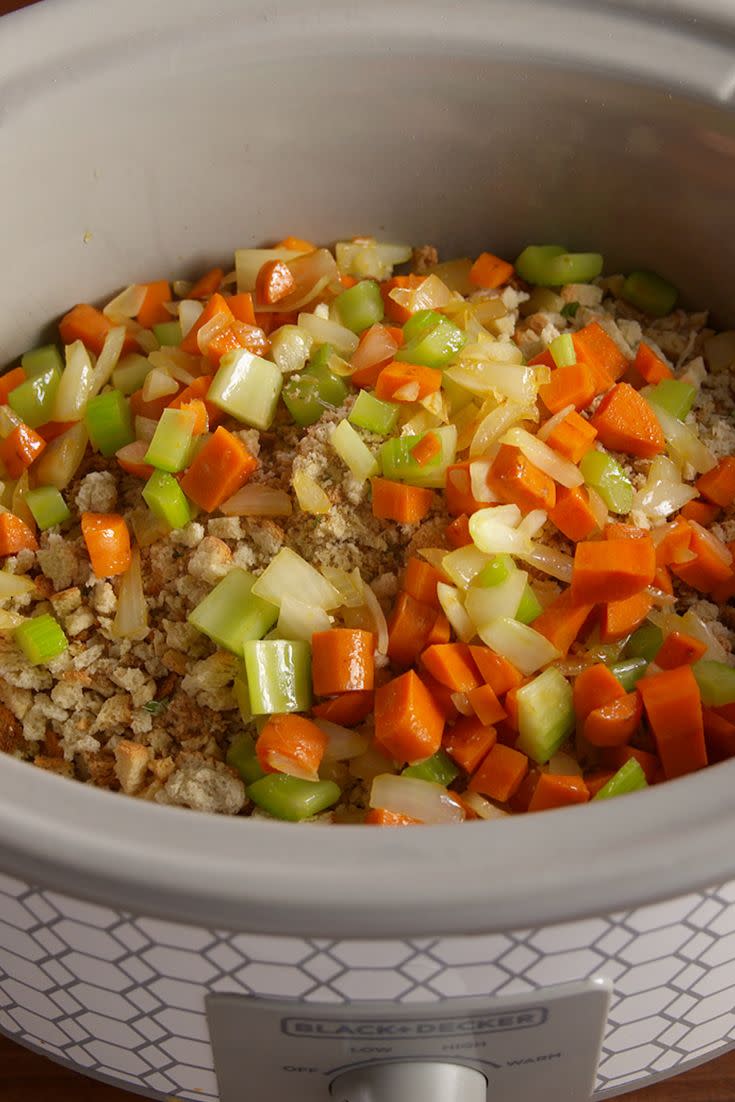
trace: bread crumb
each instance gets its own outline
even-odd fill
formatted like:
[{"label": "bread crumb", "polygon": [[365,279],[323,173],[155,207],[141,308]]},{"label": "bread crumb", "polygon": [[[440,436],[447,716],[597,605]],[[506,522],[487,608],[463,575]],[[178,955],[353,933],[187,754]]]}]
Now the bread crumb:
[{"label": "bread crumb", "polygon": [[143,786],[152,756],[150,749],[139,744],[123,738],[115,748],[115,772],[123,791],[129,795],[135,795]]}]

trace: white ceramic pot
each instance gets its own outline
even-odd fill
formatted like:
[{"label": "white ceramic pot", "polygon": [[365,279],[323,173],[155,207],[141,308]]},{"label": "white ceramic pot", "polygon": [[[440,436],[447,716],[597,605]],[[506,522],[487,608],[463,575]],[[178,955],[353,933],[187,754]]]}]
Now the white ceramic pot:
[{"label": "white ceramic pot", "polygon": [[[348,1064],[402,1062],[401,1036],[433,1037],[421,1057],[484,1068],[493,1098],[574,1102],[589,1095],[598,1032],[603,1038],[594,1097],[608,1097],[721,1052],[735,1038],[735,863],[731,848],[733,764],[724,764],[630,800],[493,824],[401,832],[306,828],[214,818],[145,804],[69,783],[7,758],[0,776],[0,1029],[78,1068],[151,1096],[232,1101],[226,1025],[262,1008],[262,1024],[244,1031],[235,1058],[261,1075],[249,1098],[327,1098],[329,1082]],[[34,342],[42,324],[76,301],[102,297],[126,282],[202,268],[242,245],[294,232],[325,241],[358,232],[438,244],[448,255],[488,248],[512,256],[527,241],[555,239],[604,251],[610,268],[646,263],[664,271],[693,303],[709,306],[732,323],[735,25],[729,3],[559,3],[525,0],[466,0],[457,8],[427,0],[264,4],[257,0],[111,0],[53,0],[3,20],[0,36],[1,364]],[[379,1011],[398,1033],[395,1045],[343,1042],[344,1062],[315,1072],[292,1057],[297,1042],[325,1054],[330,1023],[370,1019],[369,1007],[386,1003]],[[470,1057],[458,1041],[461,1014],[489,1006]],[[549,1029],[566,1021],[585,1029],[585,1068],[579,1069],[574,1034],[552,1044]],[[279,1041],[266,1028],[270,1000],[292,1000],[293,1014],[275,1008]],[[606,985],[611,990],[609,1011],[580,1012]],[[220,1030],[215,993],[237,995]],[[288,1093],[266,1082],[268,1066],[291,1083]],[[222,1083],[218,1095],[206,1005]]]}]

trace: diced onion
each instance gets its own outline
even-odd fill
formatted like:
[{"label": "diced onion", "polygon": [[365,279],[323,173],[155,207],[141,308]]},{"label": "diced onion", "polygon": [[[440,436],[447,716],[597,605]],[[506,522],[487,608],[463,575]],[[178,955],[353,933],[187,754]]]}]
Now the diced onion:
[{"label": "diced onion", "polygon": [[303,602],[329,611],[339,606],[339,595],[336,590],[317,569],[289,548],[282,548],[254,584],[252,592],[279,607],[284,596],[290,595]]},{"label": "diced onion", "polygon": [[324,291],[330,283],[330,277],[324,276],[302,294],[297,297],[290,296],[273,304],[258,303],[258,313],[292,312],[308,305]]},{"label": "diced onion", "polygon": [[541,571],[563,582],[570,583],[572,579],[573,561],[572,557],[553,548],[537,543],[531,543],[528,549],[520,553],[520,557],[526,562]]},{"label": "diced onion", "polygon": [[523,675],[529,675],[561,656],[559,651],[542,635],[531,627],[511,618],[501,618],[486,626],[480,634],[484,642],[499,654],[514,664]]},{"label": "diced onion", "polygon": [[82,462],[89,439],[86,425],[80,421],[65,432],[51,441],[34,465],[34,473],[36,485],[51,485],[62,491],[68,485]]},{"label": "diced onion", "polygon": [[310,334],[298,327],[290,324],[281,326],[274,334],[271,341],[271,357],[283,374],[289,374],[293,372],[303,370],[309,357],[313,341]]},{"label": "diced onion", "polygon": [[88,398],[95,396],[109,381],[113,371],[121,355],[126,335],[126,327],[118,326],[110,329],[106,335],[102,349],[95,365],[88,391]]},{"label": "diced onion", "polygon": [[331,502],[328,496],[315,480],[302,469],[297,469],[292,476],[292,486],[300,508],[304,512],[317,515],[327,514],[331,508]]},{"label": "diced onion", "polygon": [[[651,537],[656,548],[674,528],[673,522],[668,524],[660,525],[654,528],[651,533]],[[686,548],[676,550],[671,560],[677,564],[693,561],[696,557],[695,553]]]},{"label": "diced onion", "polygon": [[688,463],[699,473],[705,473],[715,467],[717,463],[715,456],[690,427],[657,405],[652,404],[653,411],[661,426],[666,442],[666,446],[669,453],[680,466]]},{"label": "diced onion", "polygon": [[440,572],[443,573],[443,560],[447,553],[445,549],[427,547],[418,549],[417,554]]},{"label": "diced onion", "polygon": [[300,640],[310,643],[313,632],[328,631],[332,624],[330,617],[324,609],[307,604],[290,595],[285,595],[282,600],[277,625],[277,630],[280,637],[289,640]]},{"label": "diced onion", "polygon": [[508,817],[509,813],[499,808],[476,792],[466,791],[462,797],[465,804],[470,807],[479,818],[487,821],[501,818]]},{"label": "diced onion", "polygon": [[314,724],[327,736],[328,742],[324,752],[323,761],[346,761],[358,757],[366,752],[370,743],[370,739],[368,735],[322,719],[316,719]]},{"label": "diced onion", "polygon": [[140,508],[131,512],[130,521],[137,543],[142,549],[170,535],[171,529],[169,525],[146,508]]},{"label": "diced onion", "polygon": [[459,590],[440,581],[437,585],[437,596],[443,611],[459,639],[463,642],[469,642],[476,634],[475,628],[462,603]]},{"label": "diced onion", "polygon": [[263,264],[270,260],[282,260],[287,262],[302,254],[298,251],[284,248],[262,249],[243,248],[235,250],[236,275],[238,292],[251,292],[255,290],[257,276]]},{"label": "diced onion", "polygon": [[184,299],[179,304],[179,311],[178,313],[182,337],[186,337],[203,312],[204,308],[203,304],[197,300]]},{"label": "diced onion", "polygon": [[528,460],[557,482],[567,488],[572,488],[583,484],[584,480],[577,466],[557,453],[545,443],[522,428],[515,426],[507,431],[500,442],[518,447]]},{"label": "diced onion", "polygon": [[475,545],[486,554],[496,554],[503,553],[520,554],[529,549],[530,543],[529,538],[515,528],[521,517],[520,511],[516,505],[501,505],[479,510],[472,514],[469,521],[469,531]]},{"label": "diced onion", "polygon": [[410,260],[412,253],[411,245],[380,243],[371,238],[348,242],[337,242],[335,250],[337,263],[341,272],[359,279],[370,278],[381,280],[389,278],[395,265],[401,264]]},{"label": "diced onion", "polygon": [[397,770],[396,764],[380,750],[374,741],[363,754],[351,760],[348,767],[350,775],[362,780],[371,782],[376,776]]},{"label": "diced onion", "polygon": [[660,454],[653,459],[645,485],[634,496],[634,507],[650,517],[665,517],[678,510],[685,504],[697,496],[697,492],[694,488],[683,483],[679,469],[672,460]]},{"label": "diced onion", "polygon": [[474,709],[470,703],[467,694],[463,692],[455,692],[450,694],[450,698],[454,706],[461,715],[469,717],[475,715]]},{"label": "diced onion", "polygon": [[412,313],[427,309],[440,309],[452,301],[453,293],[437,275],[429,274],[416,288],[394,288],[388,296],[397,303]]},{"label": "diced onion", "polygon": [[553,775],[572,776],[582,776],[583,771],[577,759],[566,753],[562,752],[558,752],[549,759],[548,766],[548,772]]},{"label": "diced onion", "polygon": [[53,419],[62,422],[81,421],[90,394],[94,375],[94,369],[88,352],[82,342],[78,340],[65,348],[65,366],[54,397]]},{"label": "diced onion", "polygon": [[528,513],[521,521],[518,526],[518,532],[532,539],[542,530],[548,518],[547,514],[544,510],[536,509]]},{"label": "diced onion", "polygon": [[563,422],[569,414],[575,410],[574,404],[569,404],[555,414],[545,422],[539,429],[537,435],[539,439],[545,442],[559,424]]},{"label": "diced onion", "polygon": [[491,489],[488,483],[488,476],[492,463],[488,460],[473,460],[469,466],[469,470],[471,489],[471,494],[476,501],[488,504],[497,502],[497,497]]},{"label": "diced onion", "polygon": [[142,390],[142,397],[145,402],[154,401],[160,398],[177,393],[179,388],[177,382],[166,372],[159,368],[153,368],[148,374],[145,379]]},{"label": "diced onion", "polygon": [[370,797],[370,806],[405,815],[418,820],[423,823],[448,823],[464,821],[465,816],[464,809],[446,788],[438,784],[413,777],[397,776],[393,774],[382,774],[375,777],[372,783]]},{"label": "diced onion", "polygon": [[159,342],[152,330],[143,328],[136,320],[128,318],[120,318],[118,324],[123,327],[126,333],[135,339],[142,351],[146,354],[159,348]]},{"label": "diced onion", "polygon": [[587,491],[589,507],[594,516],[598,531],[602,531],[607,523],[609,515],[607,506],[598,492],[593,487],[588,486]]},{"label": "diced onion", "polygon": [[706,645],[707,649],[703,657],[710,660],[726,662],[728,658],[728,654],[714,633],[711,627],[696,614],[692,610],[688,610],[682,618],[682,627],[684,631],[699,640]]},{"label": "diced onion", "polygon": [[465,598],[465,608],[477,631],[481,635],[484,628],[499,618],[506,617],[515,617],[528,581],[528,574],[521,570],[512,570],[504,580],[497,585],[488,587],[472,586],[468,589]]},{"label": "diced onion", "polygon": [[483,362],[471,363],[464,359],[445,372],[454,382],[473,393],[483,396],[493,393],[499,398],[507,398],[526,406],[536,400],[537,387],[534,369],[513,363]]},{"label": "diced onion", "polygon": [[290,496],[283,490],[257,483],[248,483],[218,507],[225,516],[289,516],[292,512],[292,504]]},{"label": "diced onion", "polygon": [[130,566],[120,580],[117,609],[111,632],[114,637],[140,641],[148,635],[148,608],[143,586],[139,547],[134,547],[131,552]]},{"label": "diced onion", "polygon": [[370,615],[376,640],[376,651],[383,656],[387,653],[389,637],[387,622],[384,614],[376,595],[370,585],[365,584],[364,589],[365,604]]},{"label": "diced onion", "polygon": [[426,269],[426,274],[436,275],[450,290],[466,297],[477,290],[476,285],[471,281],[469,276],[473,263],[471,259],[466,257],[438,263]]},{"label": "diced onion", "polygon": [[135,318],[142,307],[147,293],[147,288],[143,285],[130,285],[110,301],[103,309],[103,313],[110,319],[114,321],[124,318]]},{"label": "diced onion", "polygon": [[690,520],[689,522],[692,528],[698,533],[699,537],[709,548],[712,554],[721,560],[725,566],[731,566],[733,561],[733,556],[730,550],[722,541],[696,521]]},{"label": "diced onion", "polygon": [[24,575],[18,574],[12,574],[6,570],[0,570],[0,601],[24,595],[35,590],[35,582],[30,578]]},{"label": "diced onion", "polygon": [[537,412],[532,414],[527,408],[517,403],[508,400],[486,414],[477,426],[470,445],[470,458],[483,456],[493,447],[510,427],[520,421],[539,417]]},{"label": "diced onion", "polygon": [[299,313],[298,318],[298,326],[312,337],[314,341],[320,344],[330,344],[339,352],[346,356],[350,356],[356,349],[358,345],[358,337],[350,330],[332,320],[308,313]]},{"label": "diced onion", "polygon": [[391,360],[398,346],[395,340],[386,326],[376,326],[369,329],[351,358],[350,363],[352,371],[362,370]]},{"label": "diced onion", "polygon": [[444,554],[441,564],[444,573],[459,589],[466,589],[478,573],[491,561],[491,557],[481,551],[472,544]]},{"label": "diced onion", "polygon": [[149,443],[153,439],[158,423],[156,420],[144,417],[140,415],[136,415],[134,423],[136,438]]},{"label": "diced onion", "polygon": [[12,493],[10,511],[22,520],[32,531],[36,532],[37,524],[35,518],[26,502],[26,496],[30,489],[30,479],[28,470],[26,468],[16,482]]},{"label": "diced onion", "polygon": [[4,609],[0,609],[0,632],[8,632],[13,630],[25,621],[25,617],[16,612]]}]

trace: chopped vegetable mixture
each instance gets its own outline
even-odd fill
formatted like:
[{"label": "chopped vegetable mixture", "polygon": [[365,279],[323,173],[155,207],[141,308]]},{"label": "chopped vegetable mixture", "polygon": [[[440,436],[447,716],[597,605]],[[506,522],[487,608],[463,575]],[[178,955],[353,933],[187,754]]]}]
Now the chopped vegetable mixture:
[{"label": "chopped vegetable mixture", "polygon": [[160,280],[127,287],[104,307],[77,304],[59,322],[59,344],[32,349],[0,379],[0,750],[55,773],[159,803],[281,820],[406,825],[489,819],[617,797],[735,756],[735,332],[713,332],[705,314],[678,309],[676,289],[653,271],[603,276],[603,257],[554,245],[529,245],[513,263],[489,253],[440,263],[436,251],[357,238],[327,250],[291,236],[270,249],[239,249],[233,273],[211,269],[194,282]]}]

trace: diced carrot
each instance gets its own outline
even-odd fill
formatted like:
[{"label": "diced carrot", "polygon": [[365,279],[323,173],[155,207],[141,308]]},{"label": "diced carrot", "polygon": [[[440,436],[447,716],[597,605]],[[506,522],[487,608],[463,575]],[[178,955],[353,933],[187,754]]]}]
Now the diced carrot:
[{"label": "diced carrot", "polygon": [[358,281],[355,277],[345,273],[341,273],[339,277],[339,281],[344,289],[348,289],[355,286]]},{"label": "diced carrot", "polygon": [[515,794],[509,799],[508,803],[512,811],[517,814],[527,812],[541,773],[537,768],[531,767],[518,788]]},{"label": "diced carrot", "polygon": [[95,575],[99,578],[114,576],[125,573],[129,568],[131,560],[131,547],[129,531],[124,517],[119,514],[108,514],[83,512],[81,516],[81,530]]},{"label": "diced carrot", "polygon": [[570,586],[555,598],[533,622],[533,629],[549,640],[562,654],[566,654],[577,637],[592,610],[593,603],[577,600]]},{"label": "diced carrot", "polygon": [[720,507],[698,499],[686,503],[680,511],[680,515],[686,519],[695,521],[704,527],[708,527],[716,521],[721,512]]},{"label": "diced carrot", "polygon": [[429,646],[421,655],[421,663],[431,676],[454,692],[466,693],[482,684],[481,676],[472,658],[468,645],[464,643],[447,643],[449,644]]},{"label": "diced carrot", "polygon": [[256,326],[256,321],[252,292],[241,292],[236,294],[223,296],[235,320],[251,326]]},{"label": "diced carrot", "polygon": [[171,289],[167,280],[158,280],[146,284],[146,294],[136,318],[138,324],[144,328],[151,329],[153,325],[171,321],[172,317],[165,304],[170,302],[172,298]]},{"label": "diced carrot", "polygon": [[317,717],[347,727],[354,727],[364,721],[373,711],[374,695],[373,691],[348,692],[313,705],[312,710]]},{"label": "diced carrot", "polygon": [[412,763],[432,756],[440,747],[445,721],[440,709],[429,691],[414,671],[410,670],[377,689],[375,693],[375,737],[380,746],[396,761]]},{"label": "diced carrot", "polygon": [[405,342],[405,338],[402,326],[393,326],[385,325],[384,328],[395,342],[398,349],[403,346]]},{"label": "diced carrot", "polygon": [[512,277],[514,273],[513,265],[502,259],[488,252],[483,252],[478,257],[470,269],[469,278],[472,283],[479,287],[487,289],[494,289],[508,282]]},{"label": "diced carrot", "polygon": [[602,789],[615,774],[611,771],[596,771],[584,775],[584,782],[588,790],[591,799]]},{"label": "diced carrot", "polygon": [[549,512],[549,517],[559,530],[569,539],[575,542],[585,539],[597,529],[597,521],[594,513],[589,504],[589,495],[585,486],[578,486],[567,488],[559,485],[556,489],[556,502],[554,506]]},{"label": "diced carrot", "polygon": [[451,465],[447,468],[445,483],[445,502],[448,512],[453,516],[469,515],[481,508],[485,508],[488,502],[482,502],[474,498],[472,491],[469,460]]},{"label": "diced carrot", "polygon": [[30,527],[14,514],[8,512],[0,514],[0,556],[6,556],[15,554],[22,550],[38,550],[38,544],[34,534]]},{"label": "diced carrot", "polygon": [[220,425],[198,452],[180,482],[181,488],[188,497],[207,512],[211,512],[231,496],[247,481],[258,465],[258,461],[250,452],[244,442]]},{"label": "diced carrot", "polygon": [[46,441],[36,432],[25,424],[19,424],[5,439],[0,442],[0,460],[9,476],[13,479],[19,479],[23,473],[45,449]]},{"label": "diced carrot", "polygon": [[395,812],[380,808],[371,808],[365,816],[364,823],[384,827],[396,827],[418,825],[422,825],[420,820]]},{"label": "diced carrot", "polygon": [[547,348],[527,361],[530,366],[542,365],[549,367],[550,370],[556,370],[556,363],[551,353],[548,348]]},{"label": "diced carrot", "polygon": [[635,539],[644,539],[649,537],[649,533],[645,530],[640,528],[635,525],[614,521],[606,523],[603,534],[605,539],[610,540]]},{"label": "diced carrot", "polygon": [[510,690],[519,687],[523,681],[522,675],[509,660],[493,651],[488,646],[470,645],[470,653],[474,662],[485,681],[493,690],[499,698]]},{"label": "diced carrot", "polygon": [[687,557],[691,541],[692,529],[689,523],[680,517],[658,530],[665,532],[656,546],[656,561],[658,566],[668,566]]},{"label": "diced carrot", "polygon": [[[63,344],[68,345],[79,339],[88,350],[99,356],[112,324],[104,314],[89,304],[77,304],[61,320],[58,327]],[[131,334],[126,334],[122,348],[122,355],[138,350],[138,343]]]},{"label": "diced carrot", "polygon": [[154,468],[143,461],[148,449],[148,442],[141,440],[137,440],[116,451],[117,461],[126,472],[142,479],[147,479],[154,473]]},{"label": "diced carrot", "polygon": [[504,706],[506,713],[506,719],[502,722],[501,727],[506,725],[513,731],[518,733],[519,729],[519,714],[518,693],[520,688],[531,680],[530,678],[523,678],[521,684],[510,688],[506,693],[504,699]]},{"label": "diced carrot", "polygon": [[26,380],[26,373],[23,367],[18,367],[0,375],[0,405],[6,405],[10,392]]},{"label": "diced carrot", "polygon": [[572,404],[578,412],[587,407],[596,395],[597,389],[595,378],[589,364],[582,362],[557,368],[552,371],[550,381],[539,386],[539,394],[548,410],[553,414]]},{"label": "diced carrot", "polygon": [[311,641],[312,655],[312,677],[314,693],[319,696],[330,696],[348,692],[372,690],[374,685],[374,640],[371,632],[352,628],[335,627],[326,631],[313,633]]},{"label": "diced carrot", "polygon": [[215,267],[205,273],[194,283],[189,292],[187,297],[191,299],[203,299],[208,298],[216,293],[219,289],[224,277],[224,272],[222,268]]},{"label": "diced carrot", "polygon": [[[382,369],[393,361],[395,353],[402,342],[402,330],[392,328],[378,323],[365,330],[360,336],[358,345],[349,362],[353,370],[349,381],[354,385],[360,387],[374,387]],[[395,336],[400,333],[400,340]]]},{"label": "diced carrot", "polygon": [[452,691],[447,687],[441,684],[433,678],[424,670],[421,670],[420,675],[422,681],[429,691],[446,721],[452,722],[458,718],[459,714],[452,698]]},{"label": "diced carrot", "polygon": [[211,376],[203,375],[194,379],[191,384],[186,387],[172,400],[168,403],[170,408],[179,409],[184,405],[197,399],[203,401],[206,409],[210,427],[214,427],[224,415],[223,411],[217,406],[206,400],[212,381]]},{"label": "diced carrot", "polygon": [[446,527],[445,532],[446,540],[450,547],[457,549],[472,544],[473,541],[469,531],[469,518],[465,512],[458,516]]},{"label": "diced carrot", "polygon": [[692,665],[705,654],[707,647],[702,641],[684,632],[673,631],[667,637],[656,655],[656,664],[662,669],[672,669],[679,666]]},{"label": "diced carrot", "polygon": [[611,703],[624,695],[624,689],[613,673],[604,664],[600,663],[589,667],[581,672],[575,679],[573,687],[573,695],[575,715],[580,725],[584,725],[589,714],[595,710]]},{"label": "diced carrot", "polygon": [[592,424],[573,409],[566,416],[563,420],[556,425],[546,439],[546,443],[560,454],[577,465],[583,457],[591,448],[597,435],[597,431]]},{"label": "diced carrot", "polygon": [[504,803],[511,799],[518,790],[528,770],[528,759],[526,755],[512,748],[496,743],[490,750],[472,777],[468,787],[470,791],[478,792],[494,800]]},{"label": "diced carrot", "polygon": [[[176,394],[172,400],[171,395],[166,395],[159,398],[147,400],[143,399],[143,391],[142,388],[134,392],[130,397],[130,409],[133,417],[143,417],[147,419],[156,420],[160,419],[164,409],[176,399]],[[211,379],[207,378],[208,386],[211,382]]]},{"label": "diced carrot", "polygon": [[673,585],[670,573],[667,567],[663,566],[657,566],[654,578],[653,587],[668,595],[673,595]]},{"label": "diced carrot", "polygon": [[572,593],[575,601],[593,603],[622,600],[644,589],[652,583],[656,565],[654,546],[649,536],[645,539],[585,541],[576,545],[575,551],[572,582]]},{"label": "diced carrot", "polygon": [[588,742],[597,747],[616,745],[622,745],[628,742],[636,732],[640,724],[642,715],[642,701],[639,694],[635,691],[622,695],[617,699],[596,708],[590,712],[584,722],[583,733]]},{"label": "diced carrot", "polygon": [[695,483],[696,487],[703,496],[716,505],[727,508],[735,503],[735,456],[729,455],[721,459],[715,468],[701,475]]},{"label": "diced carrot", "polygon": [[600,759],[602,766],[617,772],[630,758],[635,758],[643,770],[648,784],[653,784],[659,776],[661,769],[661,764],[657,756],[647,751],[626,745],[620,745],[603,748],[601,752]]},{"label": "diced carrot", "polygon": [[413,664],[424,649],[435,624],[437,613],[433,605],[415,599],[406,592],[400,592],[388,621],[389,640],[387,653],[392,662],[401,668]]},{"label": "diced carrot", "polygon": [[652,730],[665,775],[669,779],[683,775],[706,766],[707,758],[704,736],[701,698],[696,680],[690,666],[686,665],[641,678],[637,683],[637,688],[642,697],[647,717]]},{"label": "diced carrot", "polygon": [[52,442],[56,438],[64,433],[76,423],[74,422],[67,422],[49,421],[39,427],[35,430],[47,444]]},{"label": "diced carrot", "polygon": [[712,533],[707,531],[695,522],[687,522],[691,530],[689,549],[696,557],[686,562],[671,563],[671,570],[688,585],[702,593],[709,593],[717,586],[730,581],[734,573],[731,554],[726,545]]},{"label": "diced carrot", "polygon": [[542,773],[536,786],[528,808],[529,813],[559,808],[589,802],[590,794],[582,777],[574,775],[569,776],[547,773]]},{"label": "diced carrot", "polygon": [[413,556],[407,562],[403,583],[403,589],[416,600],[440,609],[440,605],[437,595],[437,584],[445,579],[442,573],[423,559]]},{"label": "diced carrot", "polygon": [[375,394],[378,399],[400,402],[416,402],[439,390],[442,382],[442,372],[437,369],[420,365],[394,361],[382,368],[375,386]]},{"label": "diced carrot", "polygon": [[311,241],[294,236],[289,235],[275,244],[274,248],[282,248],[301,253],[306,253],[314,251],[317,247]]},{"label": "diced carrot", "polygon": [[448,644],[451,638],[451,625],[445,614],[441,610],[437,614],[436,619],[427,640],[427,646]]},{"label": "diced carrot", "polygon": [[632,365],[634,370],[650,385],[654,385],[661,381],[673,378],[673,373],[666,363],[657,355],[649,345],[641,340]]},{"label": "diced carrot", "polygon": [[264,331],[260,327],[248,325],[242,322],[236,321],[221,329],[209,340],[206,350],[207,359],[218,365],[225,354],[243,348],[258,356],[263,356],[269,351],[270,343]]},{"label": "diced carrot", "polygon": [[256,740],[256,754],[261,767],[266,773],[280,772],[311,781],[318,780],[318,770],[328,743],[327,735],[311,720],[295,714],[280,714],[270,716]]},{"label": "diced carrot", "polygon": [[381,519],[394,520],[401,524],[417,524],[429,513],[434,500],[433,490],[408,485],[381,478],[372,478],[371,482],[372,490],[372,507],[373,515]]},{"label": "diced carrot", "polygon": [[537,467],[515,446],[502,443],[488,473],[487,480],[490,487],[501,501],[515,504],[525,513],[535,509],[541,509],[548,512],[553,509],[556,501],[556,487],[554,481],[544,472]]},{"label": "diced carrot", "polygon": [[401,325],[405,323],[411,316],[411,311],[400,305],[390,297],[390,292],[397,288],[405,288],[413,290],[420,286],[425,281],[426,276],[413,275],[397,276],[380,283],[379,287],[384,304],[385,314],[388,319]]},{"label": "diced carrot", "polygon": [[628,361],[614,341],[597,322],[593,322],[573,334],[573,342],[578,359],[593,367],[609,376],[611,384],[621,377],[627,369]]},{"label": "diced carrot", "polygon": [[272,305],[288,297],[294,290],[296,285],[294,277],[288,266],[283,260],[267,260],[259,270],[256,278],[255,291],[256,303],[268,305]]},{"label": "diced carrot", "polygon": [[652,408],[642,395],[627,383],[618,383],[605,395],[590,421],[597,431],[599,439],[606,448],[643,458],[652,458],[665,450],[664,434]]},{"label": "diced carrot", "polygon": [[703,722],[708,761],[714,763],[730,759],[735,756],[735,723],[731,722],[713,709],[703,708]]},{"label": "diced carrot", "polygon": [[445,731],[442,744],[445,751],[466,773],[473,773],[483,759],[495,744],[496,734],[494,727],[472,717],[460,717],[453,726]]},{"label": "diced carrot", "polygon": [[486,683],[471,690],[467,693],[469,703],[479,720],[484,724],[490,726],[495,724],[506,718],[507,714],[491,686]]},{"label": "diced carrot", "polygon": [[442,451],[442,445],[440,440],[436,433],[429,431],[423,435],[411,450],[411,457],[421,466],[425,466],[428,462]]},{"label": "diced carrot", "polygon": [[225,299],[221,294],[216,293],[211,296],[201,313],[181,342],[180,347],[183,351],[195,356],[199,355],[200,351],[197,336],[200,330],[205,325],[220,314],[223,322],[223,328],[230,325],[235,320]]},{"label": "diced carrot", "polygon": [[653,599],[644,589],[623,600],[607,602],[601,609],[600,626],[600,638],[603,643],[615,642],[628,636],[640,626],[649,614],[653,605]]}]

